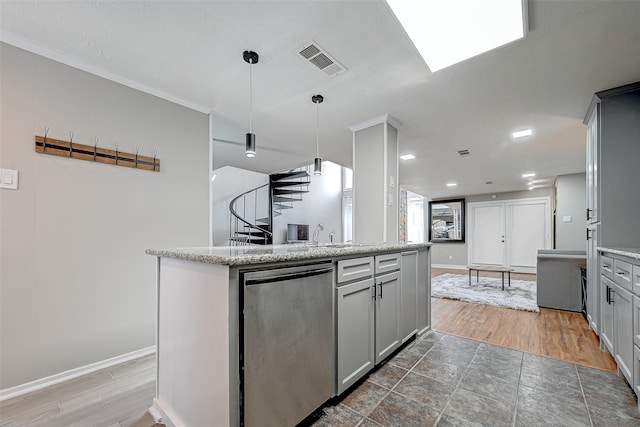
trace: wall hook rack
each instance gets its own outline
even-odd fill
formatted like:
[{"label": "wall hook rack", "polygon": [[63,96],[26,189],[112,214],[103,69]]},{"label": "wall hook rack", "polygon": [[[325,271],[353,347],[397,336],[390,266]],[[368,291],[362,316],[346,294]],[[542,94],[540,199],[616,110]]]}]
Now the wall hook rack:
[{"label": "wall hook rack", "polygon": [[94,146],[78,144],[73,142],[73,132],[69,132],[70,140],[66,141],[46,137],[50,128],[45,127],[44,136],[35,135],[35,151],[39,153],[88,161],[151,171],[160,172],[160,159],[157,158],[157,147],[154,151],[153,157],[143,156],[139,155],[139,147],[136,147],[136,154],[119,151],[118,142],[115,142],[115,151],[98,147],[96,137]]}]

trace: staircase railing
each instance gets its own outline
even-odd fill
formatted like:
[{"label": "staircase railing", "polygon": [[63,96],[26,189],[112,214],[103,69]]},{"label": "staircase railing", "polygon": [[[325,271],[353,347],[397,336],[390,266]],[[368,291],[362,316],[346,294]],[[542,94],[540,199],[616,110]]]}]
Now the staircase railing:
[{"label": "staircase railing", "polygon": [[[258,197],[261,189],[265,188],[266,195],[265,197],[268,202],[270,192],[269,183],[263,185],[247,191],[239,195],[232,199],[229,205],[230,217],[230,235],[229,239],[230,245],[248,245],[260,241],[264,244],[272,240],[272,232],[267,226],[257,224],[258,215],[259,209]],[[268,203],[259,206],[267,206],[265,214],[268,214]]]}]

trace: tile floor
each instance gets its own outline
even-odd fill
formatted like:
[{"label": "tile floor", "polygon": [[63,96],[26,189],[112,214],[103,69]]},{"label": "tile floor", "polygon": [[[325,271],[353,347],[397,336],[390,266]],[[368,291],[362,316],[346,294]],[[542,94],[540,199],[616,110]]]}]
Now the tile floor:
[{"label": "tile floor", "polygon": [[640,426],[640,415],[634,394],[623,378],[611,373],[448,335],[433,332],[412,343],[372,374],[338,404],[324,409],[324,415],[314,423],[313,427],[438,426]]}]

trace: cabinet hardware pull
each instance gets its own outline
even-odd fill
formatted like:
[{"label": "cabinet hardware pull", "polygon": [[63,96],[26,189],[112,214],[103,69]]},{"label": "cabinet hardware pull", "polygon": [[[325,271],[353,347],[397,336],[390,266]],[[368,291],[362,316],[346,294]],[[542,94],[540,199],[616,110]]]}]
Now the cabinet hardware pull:
[{"label": "cabinet hardware pull", "polygon": [[617,275],[621,276],[625,276],[625,273],[623,272],[616,272]]},{"label": "cabinet hardware pull", "polygon": [[372,298],[375,302],[376,298],[376,286],[374,283],[374,286],[372,288],[373,293]]},{"label": "cabinet hardware pull", "polygon": [[610,295],[610,291],[611,289],[607,284],[606,289],[606,301],[609,305],[611,302]]},{"label": "cabinet hardware pull", "polygon": [[383,287],[383,283],[382,280],[379,284],[380,288],[379,298],[382,299],[383,297],[383,290],[382,292]]},{"label": "cabinet hardware pull", "polygon": [[586,218],[587,220],[591,219],[590,212],[593,210],[588,208],[586,210]]}]

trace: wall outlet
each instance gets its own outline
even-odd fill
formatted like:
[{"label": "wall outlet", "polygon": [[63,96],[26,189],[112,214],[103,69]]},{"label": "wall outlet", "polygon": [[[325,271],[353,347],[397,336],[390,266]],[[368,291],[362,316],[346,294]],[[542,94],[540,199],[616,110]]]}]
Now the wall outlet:
[{"label": "wall outlet", "polygon": [[393,188],[395,187],[395,181],[394,176],[390,176],[390,187]]},{"label": "wall outlet", "polygon": [[572,216],[568,215],[566,215],[562,217],[562,222],[565,223],[571,223],[572,221]]},{"label": "wall outlet", "polygon": [[389,206],[393,206],[393,194],[389,194]]}]

